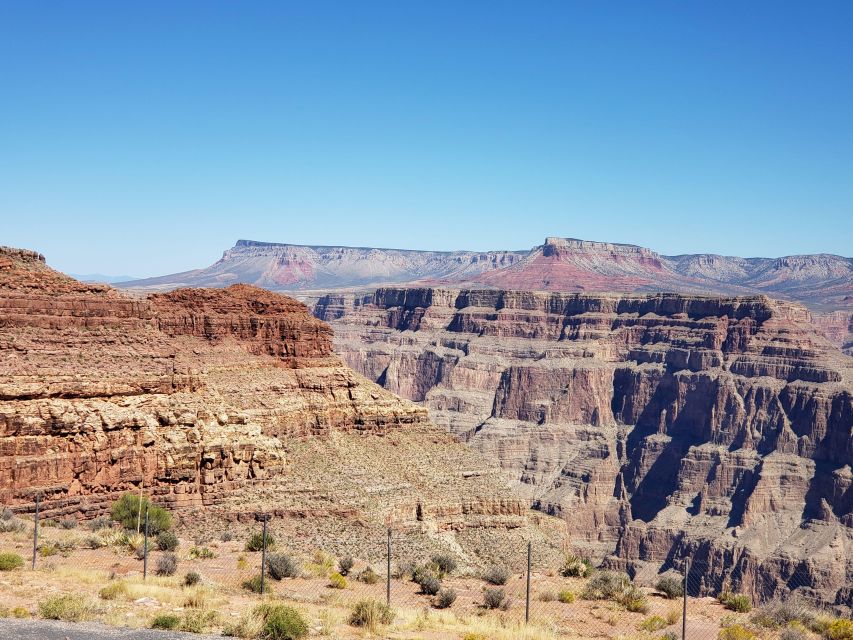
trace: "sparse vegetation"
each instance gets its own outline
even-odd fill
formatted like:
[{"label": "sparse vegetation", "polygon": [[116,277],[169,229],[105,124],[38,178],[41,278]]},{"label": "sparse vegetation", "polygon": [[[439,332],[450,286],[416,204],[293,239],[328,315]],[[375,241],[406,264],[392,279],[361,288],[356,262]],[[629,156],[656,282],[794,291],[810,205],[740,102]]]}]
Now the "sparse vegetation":
[{"label": "sparse vegetation", "polygon": [[261,593],[262,585],[262,579],[260,575],[256,575],[242,583],[242,587],[254,593]]},{"label": "sparse vegetation", "polygon": [[185,611],[179,627],[181,631],[200,634],[203,633],[216,623],[218,617],[215,611],[194,609]]},{"label": "sparse vegetation", "polygon": [[596,574],[586,583],[582,596],[586,600],[609,600],[619,604],[629,611],[639,613],[647,613],[649,608],[647,599],[644,593],[633,585],[629,577],[623,573],[603,571]]},{"label": "sparse vegetation", "polygon": [[347,582],[345,577],[339,573],[335,572],[330,575],[329,580],[329,587],[335,589],[345,589],[347,586]]},{"label": "sparse vegetation", "polygon": [[443,609],[451,607],[458,597],[456,591],[450,588],[443,588],[438,591],[435,601],[436,608]]},{"label": "sparse vegetation", "polygon": [[768,602],[762,605],[752,614],[751,619],[755,624],[768,629],[778,629],[796,622],[809,626],[813,625],[817,617],[817,612],[805,603],[796,598],[792,598],[788,600],[776,600]]},{"label": "sparse vegetation", "polygon": [[255,613],[262,619],[262,627],[258,639],[263,640],[298,640],[308,635],[309,629],[307,621],[297,610],[291,607],[279,604],[264,604],[256,608]]},{"label": "sparse vegetation", "polygon": [[87,527],[90,531],[95,532],[105,529],[111,528],[112,524],[112,519],[108,516],[99,516],[88,522]]},{"label": "sparse vegetation", "polygon": [[508,601],[506,595],[505,590],[501,588],[484,588],[483,604],[486,609],[494,610],[495,609],[508,609]]},{"label": "sparse vegetation", "polygon": [[148,510],[149,534],[156,535],[171,528],[172,524],[172,516],[167,510],[151,503],[147,497],[141,497],[133,493],[126,493],[112,505],[111,514],[113,520],[119,522],[127,531],[141,531],[141,524],[144,520],[146,506]]},{"label": "sparse vegetation", "polygon": [[392,623],[394,619],[394,615],[393,610],[384,603],[371,599],[365,599],[358,602],[354,605],[349,618],[349,624],[358,627],[362,627],[374,634],[383,625],[388,625]]},{"label": "sparse vegetation", "polygon": [[381,580],[380,576],[369,566],[358,573],[356,577],[359,581],[370,585],[375,584]]},{"label": "sparse vegetation", "polygon": [[758,637],[754,632],[740,624],[736,624],[725,628],[720,631],[718,637],[719,640],[752,640]]},{"label": "sparse vegetation", "polygon": [[178,564],[178,559],[176,555],[172,553],[165,553],[157,561],[156,571],[155,571],[158,576],[173,576],[177,570]]},{"label": "sparse vegetation", "polygon": [[664,576],[659,580],[655,586],[656,590],[660,592],[670,599],[679,598],[684,595],[683,581],[672,576]]},{"label": "sparse vegetation", "polygon": [[72,517],[64,519],[59,521],[59,526],[64,529],[69,530],[74,529],[78,526],[78,522],[76,518]]},{"label": "sparse vegetation", "polygon": [[276,580],[281,580],[287,578],[295,578],[300,576],[300,568],[298,563],[292,556],[285,554],[270,554],[267,559],[266,569],[269,576]]},{"label": "sparse vegetation", "polygon": [[205,546],[193,546],[190,550],[188,554],[191,559],[212,559],[216,557],[216,555],[209,547]]},{"label": "sparse vegetation", "polygon": [[181,625],[181,619],[177,615],[169,613],[162,613],[155,616],[151,621],[150,628],[162,630],[177,630]]},{"label": "sparse vegetation", "polygon": [[669,626],[666,620],[662,616],[654,615],[643,620],[638,626],[641,631],[653,632],[661,630]]},{"label": "sparse vegetation", "polygon": [[567,577],[572,577],[585,578],[590,576],[594,570],[591,561],[585,558],[569,553],[565,556],[563,564],[560,569],[560,575]]},{"label": "sparse vegetation", "polygon": [[338,563],[339,573],[343,576],[347,576],[352,569],[355,563],[353,558],[351,555],[347,555],[339,559]]},{"label": "sparse vegetation", "polygon": [[[263,532],[254,532],[247,541],[245,546],[245,550],[251,552],[263,551],[264,541],[264,536]],[[273,535],[269,531],[266,535],[266,541],[267,549],[269,549],[275,545],[275,540]]]},{"label": "sparse vegetation", "polygon": [[718,598],[721,603],[728,609],[740,613],[748,613],[752,608],[752,603],[749,597],[743,594],[724,592]]},{"label": "sparse vegetation", "polygon": [[491,566],[482,574],[482,579],[491,584],[499,586],[504,585],[509,581],[510,573],[506,567],[499,566]]},{"label": "sparse vegetation", "polygon": [[457,566],[456,558],[448,554],[435,554],[431,560],[432,564],[435,567],[440,578],[442,578],[452,573],[456,570]]},{"label": "sparse vegetation", "polygon": [[188,587],[196,585],[201,581],[201,575],[197,572],[191,571],[186,573],[183,580],[183,585]]},{"label": "sparse vegetation", "polygon": [[67,594],[63,595],[50,596],[46,598],[38,603],[38,608],[40,616],[46,619],[59,620],[69,622],[79,622],[85,620],[91,615],[92,609],[92,605],[84,596]]},{"label": "sparse vegetation", "polygon": [[171,531],[164,531],[159,533],[156,539],[156,546],[161,551],[173,552],[176,551],[179,545],[179,540],[176,534]]},{"label": "sparse vegetation", "polygon": [[8,571],[23,567],[24,562],[22,557],[18,554],[10,552],[0,553],[0,571]]},{"label": "sparse vegetation", "polygon": [[99,597],[104,600],[114,600],[122,596],[128,596],[128,589],[127,584],[123,581],[117,580],[102,588],[99,592]]}]

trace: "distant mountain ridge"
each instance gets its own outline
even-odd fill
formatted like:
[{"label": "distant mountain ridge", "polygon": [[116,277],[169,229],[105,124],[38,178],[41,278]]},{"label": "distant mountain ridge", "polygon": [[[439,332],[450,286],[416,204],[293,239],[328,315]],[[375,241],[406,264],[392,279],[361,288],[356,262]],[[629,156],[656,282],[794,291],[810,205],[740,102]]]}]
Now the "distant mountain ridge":
[{"label": "distant mountain ridge", "polygon": [[118,286],[164,291],[183,286],[219,287],[242,282],[280,291],[308,291],[411,283],[561,291],[610,291],[641,292],[672,291],[724,295],[758,293],[799,301],[818,311],[853,308],[853,258],[827,254],[796,255],[773,258],[747,258],[709,254],[662,255],[650,249],[634,245],[549,237],[543,244],[528,250],[461,251],[433,251],[358,247],[301,245],[240,240],[210,267],[164,276],[122,283]]}]

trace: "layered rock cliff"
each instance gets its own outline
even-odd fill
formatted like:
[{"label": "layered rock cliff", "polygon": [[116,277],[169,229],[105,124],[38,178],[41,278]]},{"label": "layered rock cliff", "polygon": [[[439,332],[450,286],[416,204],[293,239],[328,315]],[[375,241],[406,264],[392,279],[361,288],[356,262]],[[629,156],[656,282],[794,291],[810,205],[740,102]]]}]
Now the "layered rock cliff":
[{"label": "layered rock cliff", "polygon": [[[184,289],[143,299],[128,297],[105,285],[83,284],[49,269],[37,253],[0,248],[0,503],[19,511],[31,511],[38,495],[46,515],[101,513],[121,492],[142,490],[178,510],[197,509],[199,522],[214,512],[219,519],[249,520],[259,507],[311,523],[303,541],[330,533],[322,524],[366,532],[393,517],[398,525],[426,536],[475,528],[501,532],[503,538],[540,535],[531,524],[527,506],[508,489],[495,467],[487,466],[456,440],[428,422],[425,409],[390,393],[346,367],[332,351],[332,330],[295,300],[244,284],[222,289]],[[406,462],[404,470],[390,464],[362,473],[371,456]]]},{"label": "layered rock cliff", "polygon": [[792,589],[822,602],[853,606],[853,362],[816,331],[804,307],[763,297],[708,298],[680,295],[556,294],[516,291],[426,289],[382,289],[364,297],[328,296],[319,300],[314,313],[334,324],[336,349],[351,366],[395,393],[425,404],[434,420],[498,462],[532,506],[567,519],[576,547],[606,563],[645,577],[693,560],[693,592],[712,593],[731,587],[765,598]]}]

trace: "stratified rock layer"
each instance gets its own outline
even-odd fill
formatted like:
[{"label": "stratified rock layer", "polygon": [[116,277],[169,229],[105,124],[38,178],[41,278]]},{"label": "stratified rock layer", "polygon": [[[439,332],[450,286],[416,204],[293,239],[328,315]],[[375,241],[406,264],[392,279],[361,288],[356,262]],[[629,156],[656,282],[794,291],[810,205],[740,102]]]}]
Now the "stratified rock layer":
[{"label": "stratified rock layer", "polygon": [[353,367],[394,392],[427,405],[433,419],[497,461],[534,507],[566,518],[576,546],[612,565],[650,579],[657,572],[692,560],[695,593],[733,588],[765,598],[792,589],[825,603],[853,606],[853,409],[853,362],[815,330],[804,307],[760,297],[708,298],[669,294],[645,295],[554,294],[516,291],[417,289],[382,289],[361,298],[329,295],[318,302],[314,314],[333,322],[337,352]]},{"label": "stratified rock layer", "polygon": [[[184,289],[143,299],[128,297],[108,287],[77,282],[47,268],[42,257],[32,252],[4,249],[0,251],[0,503],[19,511],[31,511],[38,495],[45,515],[101,513],[122,491],[145,491],[161,503],[181,510],[198,509],[197,520],[251,521],[258,509],[310,523],[300,537],[301,544],[361,535],[361,542],[381,543],[389,516],[423,552],[432,537],[461,551],[453,537],[469,528],[496,530],[506,543],[537,535],[526,504],[511,492],[496,466],[485,465],[456,439],[428,422],[425,409],[390,393],[348,368],[332,352],[332,331],[327,324],[312,317],[303,303],[246,284],[212,290]],[[489,551],[468,546],[475,556],[486,558]]]}]

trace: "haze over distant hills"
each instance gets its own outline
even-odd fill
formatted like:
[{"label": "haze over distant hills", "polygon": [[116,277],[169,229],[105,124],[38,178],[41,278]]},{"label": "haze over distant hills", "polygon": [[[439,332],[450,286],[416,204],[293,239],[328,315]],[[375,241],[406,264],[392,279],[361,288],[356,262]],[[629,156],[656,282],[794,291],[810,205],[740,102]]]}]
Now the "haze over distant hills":
[{"label": "haze over distant hills", "polygon": [[707,254],[665,256],[640,246],[548,237],[545,243],[528,250],[460,251],[429,251],[333,246],[310,246],[240,240],[211,266],[191,271],[122,283],[118,286],[164,291],[183,286],[221,287],[236,283],[247,283],[279,291],[321,290],[410,283],[526,290],[651,292],[664,291],[730,295],[759,293],[799,301],[818,311],[853,308],[853,259],[829,254],[798,255],[775,258],[747,258]]}]

